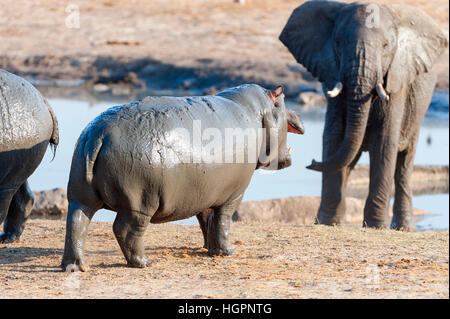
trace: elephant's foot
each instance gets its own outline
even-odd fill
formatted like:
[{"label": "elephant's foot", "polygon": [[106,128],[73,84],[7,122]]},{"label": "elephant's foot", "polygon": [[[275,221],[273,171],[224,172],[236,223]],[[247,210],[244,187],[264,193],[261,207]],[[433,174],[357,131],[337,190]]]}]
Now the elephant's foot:
[{"label": "elephant's foot", "polygon": [[319,224],[323,225],[332,226],[341,225],[342,223],[342,218],[338,217],[338,214],[330,214],[322,210],[318,210],[320,211],[318,212],[315,224]]},{"label": "elephant's foot", "polygon": [[219,248],[211,248],[209,249],[208,250],[208,255],[211,256],[232,256],[236,255],[236,253],[234,249],[230,248],[223,249]]},{"label": "elephant's foot", "polygon": [[402,231],[412,232],[417,231],[417,228],[411,223],[409,218],[402,218],[394,216],[392,220],[391,227],[391,229]]},{"label": "elephant's foot", "polygon": [[387,223],[384,221],[371,220],[365,219],[363,222],[363,227],[365,227],[377,229],[387,229],[388,227]]},{"label": "elephant's foot", "polygon": [[64,272],[75,272],[79,271],[84,272],[88,271],[88,266],[83,262],[81,258],[63,258],[63,260],[61,264],[61,267]]},{"label": "elephant's foot", "polygon": [[140,257],[136,256],[134,256],[127,260],[127,264],[129,267],[136,268],[144,268],[150,265],[151,263],[149,259],[145,256]]},{"label": "elephant's foot", "polygon": [[20,241],[20,235],[14,234],[16,233],[9,232],[5,232],[1,234],[0,235],[0,244],[7,244]]}]

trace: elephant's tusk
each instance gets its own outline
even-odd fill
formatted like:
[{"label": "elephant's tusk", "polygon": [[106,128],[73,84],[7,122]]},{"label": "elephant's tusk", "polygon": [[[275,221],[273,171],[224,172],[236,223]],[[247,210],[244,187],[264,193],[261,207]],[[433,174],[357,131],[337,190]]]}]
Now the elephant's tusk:
[{"label": "elephant's tusk", "polygon": [[333,89],[327,92],[327,94],[330,98],[334,98],[340,94],[343,88],[343,84],[341,82],[337,82]]},{"label": "elephant's tusk", "polygon": [[290,155],[292,151],[292,147],[289,147],[288,152]]},{"label": "elephant's tusk", "polygon": [[376,89],[377,93],[382,100],[389,101],[389,96],[386,92],[381,83],[380,83],[376,85]]}]

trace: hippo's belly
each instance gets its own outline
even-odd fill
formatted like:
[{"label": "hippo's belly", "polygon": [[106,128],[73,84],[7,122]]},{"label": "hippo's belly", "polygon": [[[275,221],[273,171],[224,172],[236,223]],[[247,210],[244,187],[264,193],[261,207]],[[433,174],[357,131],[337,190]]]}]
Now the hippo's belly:
[{"label": "hippo's belly", "polygon": [[209,208],[219,207],[231,200],[243,194],[249,183],[255,168],[255,164],[203,164],[187,163],[167,166],[146,162],[146,157],[134,156],[129,155],[127,159],[120,160],[117,156],[112,156],[110,160],[100,159],[96,164],[95,182],[97,191],[108,208],[118,212],[138,211],[152,216],[151,223],[161,223],[189,218]]},{"label": "hippo's belly", "polygon": [[247,164],[191,164],[166,171],[164,181],[161,190],[158,208],[150,221],[153,223],[161,223],[189,218],[209,208],[217,208],[238,197],[244,193],[249,183],[254,171],[254,166]]}]

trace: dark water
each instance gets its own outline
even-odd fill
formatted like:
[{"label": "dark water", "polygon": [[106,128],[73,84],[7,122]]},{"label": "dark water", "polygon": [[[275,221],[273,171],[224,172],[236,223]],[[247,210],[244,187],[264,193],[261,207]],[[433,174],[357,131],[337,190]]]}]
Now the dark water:
[{"label": "dark water", "polygon": [[[260,170],[256,171],[244,197],[244,201],[270,199],[291,196],[320,196],[321,174],[304,168],[310,163],[312,158],[321,159],[321,142],[324,110],[320,110],[303,114],[303,119],[306,131],[304,136],[289,134],[288,141],[288,146],[292,146],[293,165],[285,170],[273,172]],[[50,99],[50,103],[54,109],[60,124],[60,142],[55,159],[51,162],[51,154],[49,150],[42,163],[30,179],[30,184],[33,190],[51,189],[57,187],[66,188],[74,146],[79,135],[84,127],[101,112],[114,105],[112,102],[100,103],[90,106],[87,102],[74,100]],[[438,97],[437,107],[431,109],[421,129],[415,164],[426,165],[449,165],[449,159],[448,94]],[[449,229],[449,198],[448,194],[416,196],[413,200],[414,206],[437,214],[426,218],[418,224],[419,229]],[[95,215],[94,220],[113,221],[115,213],[103,209]],[[359,164],[369,164],[368,154],[363,154]],[[196,223],[196,218],[180,222],[184,224]],[[445,110],[445,96],[447,105]]]}]

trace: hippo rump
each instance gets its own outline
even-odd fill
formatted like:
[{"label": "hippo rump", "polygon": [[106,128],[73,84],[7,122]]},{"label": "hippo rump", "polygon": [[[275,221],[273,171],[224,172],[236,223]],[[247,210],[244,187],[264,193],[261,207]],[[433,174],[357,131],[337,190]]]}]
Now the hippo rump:
[{"label": "hippo rump", "polygon": [[0,244],[12,243],[20,239],[34,202],[34,198],[28,183],[28,179],[40,164],[49,145],[54,153],[59,142],[58,123],[54,112],[46,100],[34,86],[24,79],[0,68],[0,225],[3,225],[3,231],[0,235]]},{"label": "hippo rump", "polygon": [[112,228],[128,264],[133,267],[145,267],[149,262],[144,254],[143,235],[148,223],[161,223],[189,218],[195,215],[210,214],[206,222],[200,222],[209,255],[227,255],[234,254],[227,239],[232,215],[240,204],[254,171],[259,168],[272,169],[282,169],[291,165],[290,153],[286,147],[287,131],[303,135],[304,131],[300,118],[285,107],[282,86],[271,92],[253,83],[226,90],[214,96],[194,97],[148,97],[136,102],[111,108],[101,114],[86,127],[79,138],[73,156],[68,187],[69,212],[67,218],[65,247],[62,265],[63,270],[86,270],[83,249],[88,225],[95,212],[102,208],[118,212]]}]

